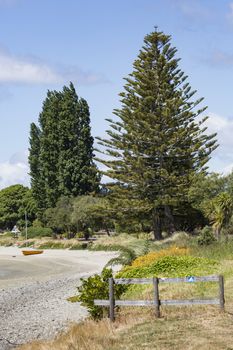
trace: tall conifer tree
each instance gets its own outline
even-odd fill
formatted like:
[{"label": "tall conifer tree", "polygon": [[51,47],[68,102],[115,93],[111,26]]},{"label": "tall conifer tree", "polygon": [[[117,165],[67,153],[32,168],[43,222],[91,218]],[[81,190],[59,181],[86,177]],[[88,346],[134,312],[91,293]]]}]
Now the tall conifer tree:
[{"label": "tall conifer tree", "polygon": [[45,193],[43,193],[44,186],[44,182],[42,177],[41,174],[41,169],[39,160],[40,154],[40,136],[41,132],[39,128],[37,127],[35,123],[32,123],[30,129],[30,134],[29,141],[30,145],[29,152],[29,156],[30,172],[29,174],[31,178],[31,186],[33,194],[33,197],[37,198],[37,202],[38,208],[43,208],[44,202],[44,197]]},{"label": "tall conifer tree", "polygon": [[135,212],[143,210],[150,215],[155,238],[161,240],[161,218],[167,215],[170,225],[170,231],[174,230],[172,209],[186,200],[188,189],[195,174],[206,170],[206,164],[210,157],[211,152],[216,148],[215,134],[207,136],[203,124],[207,117],[198,120],[198,116],[207,108],[196,108],[203,99],[191,100],[196,91],[192,91],[185,75],[179,68],[178,64],[179,60],[175,56],[177,50],[170,43],[170,37],[162,32],[155,31],[145,37],[143,46],[133,65],[134,70],[126,79],[125,91],[120,94],[122,107],[114,111],[117,120],[108,119],[111,129],[107,131],[108,139],[99,139],[100,145],[104,146],[105,159],[98,159],[109,169],[104,173],[115,181],[111,184],[112,203],[118,203],[121,211],[130,212],[134,208]]},{"label": "tall conifer tree", "polygon": [[56,202],[60,195],[59,188],[59,177],[58,172],[59,168],[58,164],[59,154],[59,129],[60,115],[59,117],[60,107],[61,93],[54,91],[48,91],[47,96],[43,104],[43,108],[40,114],[39,119],[39,124],[41,132],[40,137],[40,152],[39,156],[38,163],[40,167],[40,181],[43,187],[41,189],[44,196],[44,203],[41,209],[55,206]]},{"label": "tall conifer tree", "polygon": [[89,192],[97,191],[100,179],[97,173],[97,169],[93,161],[93,137],[91,136],[90,117],[89,108],[87,102],[83,99],[78,97],[72,82],[69,87],[64,87],[63,89],[60,107],[59,138],[59,180],[60,192],[64,195],[71,195],[76,196],[91,193]]},{"label": "tall conifer tree", "polygon": [[62,92],[53,91],[49,91],[43,104],[43,108],[39,118],[39,128],[34,124],[31,125],[30,145],[29,159],[32,191],[39,208],[42,212],[45,208],[54,207],[60,196],[74,196],[91,193],[98,190],[99,180],[98,172],[93,160],[93,139],[91,135],[89,107],[85,100],[77,96],[75,89],[72,82],[69,87],[64,87]]}]

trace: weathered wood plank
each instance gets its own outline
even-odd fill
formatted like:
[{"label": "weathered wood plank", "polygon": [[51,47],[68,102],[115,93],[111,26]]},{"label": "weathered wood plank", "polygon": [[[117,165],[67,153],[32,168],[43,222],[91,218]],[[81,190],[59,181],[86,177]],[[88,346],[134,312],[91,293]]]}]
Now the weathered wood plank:
[{"label": "weathered wood plank", "polygon": [[99,306],[108,306],[109,308],[110,302],[109,304],[109,300],[101,300],[95,299],[94,301],[94,305]]},{"label": "weathered wood plank", "polygon": [[154,300],[116,300],[115,303],[115,305],[120,306],[148,306],[155,305],[155,304]]},{"label": "weathered wood plank", "polygon": [[[219,280],[219,276],[215,275],[212,275],[208,276],[191,276],[187,277],[167,278],[158,278],[159,283],[172,283],[187,282],[191,283],[198,282],[218,282]],[[117,284],[153,284],[153,278],[120,278],[118,279],[114,279],[114,283]]]},{"label": "weathered wood plank", "polygon": [[224,310],[225,299],[224,298],[224,279],[222,275],[220,275],[219,278],[219,298],[220,306],[221,310]]},{"label": "weathered wood plank", "polygon": [[[115,305],[118,306],[148,306],[155,305],[155,304],[154,300],[115,300]],[[109,300],[96,300],[98,299],[94,300],[94,304],[100,306],[108,306],[110,305]]]},{"label": "weathered wood plank", "polygon": [[[208,304],[213,305],[220,305],[220,303],[219,299],[195,299],[181,300],[177,300],[173,299],[175,300],[160,300],[160,305],[204,305]],[[115,305],[118,306],[151,306],[156,305],[155,301],[153,300],[115,300]],[[94,304],[100,306],[108,306],[110,305],[109,300],[94,300]]]},{"label": "weathered wood plank", "polygon": [[213,276],[193,276],[177,278],[159,278],[159,283],[170,283],[187,282],[191,283],[198,282],[218,282],[219,280],[219,276],[215,275],[211,275]]},{"label": "weathered wood plank", "polygon": [[153,282],[153,278],[121,278],[117,279],[114,279],[115,284],[152,284]]},{"label": "weathered wood plank", "polygon": [[154,294],[155,313],[155,315],[158,319],[160,316],[160,308],[159,291],[159,280],[156,276],[155,278],[153,278]]},{"label": "weathered wood plank", "polygon": [[[150,306],[155,305],[155,304],[154,300],[115,300],[115,306]],[[108,306],[110,305],[109,300],[94,300],[94,304],[98,306]]]},{"label": "weathered wood plank", "polygon": [[115,320],[114,309],[115,305],[114,294],[114,282],[113,278],[109,278],[109,308],[110,306],[109,311],[109,317],[112,322]]},{"label": "weathered wood plank", "polygon": [[175,300],[162,300],[160,301],[161,305],[203,305],[207,304],[214,305],[219,305],[220,303],[219,299],[193,299],[181,300],[177,300],[173,299]]}]

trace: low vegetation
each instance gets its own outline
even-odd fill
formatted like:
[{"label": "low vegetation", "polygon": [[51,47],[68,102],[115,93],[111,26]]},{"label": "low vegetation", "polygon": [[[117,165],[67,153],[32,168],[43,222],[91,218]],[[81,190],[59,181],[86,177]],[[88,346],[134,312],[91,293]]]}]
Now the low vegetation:
[{"label": "low vegetation", "polygon": [[[130,307],[116,309],[116,320],[112,325],[107,318],[108,309],[93,306],[93,299],[108,299],[108,285],[107,280],[112,274],[111,270],[104,270],[101,276],[96,275],[84,280],[77,296],[70,298],[72,302],[80,301],[87,306],[92,317],[102,319],[97,322],[89,319],[79,324],[71,326],[69,331],[60,335],[54,341],[34,342],[18,348],[22,350],[82,350],[91,349],[96,350],[141,349],[146,350],[153,349],[174,350],[186,349],[195,350],[199,348],[215,350],[231,349],[232,331],[233,331],[231,310],[233,306],[233,299],[231,291],[233,287],[233,240],[229,238],[227,242],[214,242],[210,245],[198,245],[197,239],[188,238],[183,233],[175,235],[163,243],[155,244],[151,241],[150,252],[138,257],[129,265],[124,267],[117,273],[117,277],[148,277],[153,275],[162,276],[181,276],[213,274],[223,274],[225,278],[226,311],[222,312],[215,306],[161,307],[162,314],[160,319],[155,318],[153,307],[148,308]],[[218,285],[213,282],[203,283],[166,284],[160,285],[160,293],[161,299],[201,298],[216,297],[218,293]],[[153,290],[151,285],[141,286],[134,285],[117,290],[117,298],[138,299],[153,299]]]}]

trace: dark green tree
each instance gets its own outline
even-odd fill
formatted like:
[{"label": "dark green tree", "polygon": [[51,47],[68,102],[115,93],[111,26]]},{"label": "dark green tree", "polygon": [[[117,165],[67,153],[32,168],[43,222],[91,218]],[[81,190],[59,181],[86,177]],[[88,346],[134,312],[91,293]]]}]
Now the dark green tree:
[{"label": "dark green tree", "polygon": [[113,220],[111,220],[110,213],[108,207],[107,208],[108,203],[106,199],[102,197],[98,196],[93,196],[89,195],[87,196],[79,196],[74,198],[73,205],[73,209],[71,217],[72,223],[76,226],[77,230],[82,231],[88,236],[88,229],[91,229],[91,231],[105,230],[108,236],[110,235],[109,231],[114,225]]},{"label": "dark green tree", "polygon": [[98,190],[99,180],[100,180],[97,174],[97,169],[93,161],[93,138],[91,135],[89,108],[87,102],[81,98],[79,100],[72,82],[69,87],[63,87],[62,97],[60,105],[59,118],[60,116],[59,127],[59,184],[60,192],[64,195],[71,195],[75,196],[87,194]]},{"label": "dark green tree", "polygon": [[31,178],[31,187],[33,195],[33,197],[37,199],[38,204],[38,208],[43,208],[44,204],[44,200],[45,200],[43,191],[44,187],[44,183],[43,179],[41,175],[41,169],[39,160],[40,152],[40,136],[41,132],[39,128],[37,127],[35,123],[31,123],[29,142],[30,143],[29,154],[29,158],[28,158],[30,166],[30,172],[29,174]]},{"label": "dark green tree", "polygon": [[228,181],[229,177],[227,176],[224,177],[217,173],[211,173],[207,175],[201,173],[194,177],[191,187],[190,186],[189,190],[188,198],[193,207],[204,212],[206,207],[210,202],[210,201],[223,192],[228,192]]},{"label": "dark green tree", "polygon": [[59,233],[66,233],[68,238],[71,238],[74,234],[75,231],[71,221],[71,217],[73,209],[73,198],[63,196],[61,197],[60,197],[56,204],[57,205],[53,208],[49,208],[45,211],[44,215],[44,219],[47,226],[53,229],[54,232]]},{"label": "dark green tree", "polygon": [[43,104],[43,108],[41,113],[39,117],[40,135],[40,152],[38,160],[39,174],[39,182],[41,186],[41,192],[37,198],[37,194],[34,198],[38,199],[38,205],[41,201],[41,194],[44,198],[44,200],[41,207],[42,211],[46,208],[55,206],[56,203],[61,194],[59,191],[59,162],[58,162],[60,154],[59,145],[59,137],[60,109],[62,94],[56,91],[48,91],[47,96]]},{"label": "dark green tree", "polygon": [[172,210],[179,204],[187,200],[188,190],[196,173],[207,171],[206,164],[210,157],[211,152],[217,147],[215,138],[216,134],[206,135],[203,124],[207,117],[201,119],[197,118],[206,108],[195,108],[202,102],[202,98],[193,101],[192,98],[196,91],[192,91],[185,75],[178,66],[179,59],[175,57],[177,51],[170,43],[171,37],[161,32],[155,31],[145,37],[143,46],[133,66],[134,70],[126,79],[125,91],[121,93],[121,108],[113,111],[118,119],[109,121],[111,129],[107,131],[108,139],[99,139],[99,143],[103,147],[104,159],[98,159],[108,168],[104,173],[115,181],[109,186],[113,204],[118,202],[118,209],[122,212],[142,210],[151,216],[151,224],[155,239],[161,239],[162,219],[166,218],[169,223],[169,232],[175,230]]},{"label": "dark green tree", "polygon": [[69,87],[65,86],[61,92],[53,91],[48,91],[47,96],[43,104],[43,108],[39,118],[39,128],[34,124],[31,125],[29,162],[30,166],[31,183],[33,194],[37,202],[39,212],[43,213],[46,208],[55,207],[56,203],[61,196],[74,196],[91,193],[97,191],[100,180],[97,169],[93,161],[93,137],[91,136],[90,119],[90,115],[87,102],[83,99],[78,97],[72,82]]},{"label": "dark green tree", "polygon": [[24,226],[25,211],[27,211],[28,217],[28,224],[32,223],[35,218],[35,204],[32,197],[31,190],[24,186],[19,184],[13,185],[3,189],[0,192],[0,229],[7,230],[11,230],[16,224],[23,228]]}]

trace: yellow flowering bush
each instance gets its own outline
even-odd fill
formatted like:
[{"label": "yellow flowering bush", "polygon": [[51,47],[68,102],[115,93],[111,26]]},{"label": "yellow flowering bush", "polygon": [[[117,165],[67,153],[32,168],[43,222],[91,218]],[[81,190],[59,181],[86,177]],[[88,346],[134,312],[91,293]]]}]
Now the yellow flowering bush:
[{"label": "yellow flowering bush", "polygon": [[146,266],[151,264],[157,260],[166,256],[181,256],[188,255],[189,251],[189,249],[187,248],[183,248],[173,245],[168,248],[160,250],[161,251],[151,252],[145,255],[141,256],[137,258],[133,261],[131,266],[134,267],[141,267]]}]

